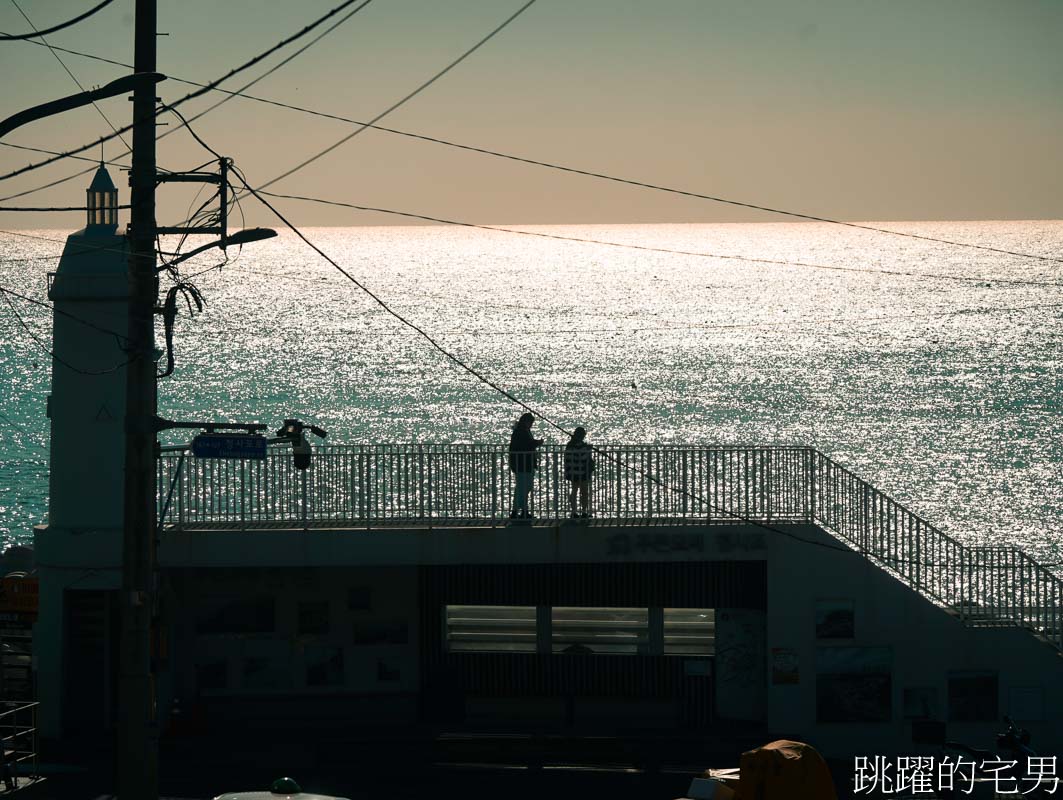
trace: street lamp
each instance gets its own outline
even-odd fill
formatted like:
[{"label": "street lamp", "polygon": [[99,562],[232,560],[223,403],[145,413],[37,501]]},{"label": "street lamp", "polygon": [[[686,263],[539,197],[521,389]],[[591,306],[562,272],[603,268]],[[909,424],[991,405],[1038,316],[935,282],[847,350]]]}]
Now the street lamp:
[{"label": "street lamp", "polygon": [[94,90],[77,93],[26,109],[0,121],[0,138],[15,129],[31,122],[65,111],[87,105],[97,100],[108,98],[134,90],[139,86],[143,86],[145,81],[153,85],[165,80],[165,76],[157,72],[145,72],[124,76]]},{"label": "street lamp", "polygon": [[241,245],[276,237],[277,231],[267,228],[244,229],[224,238],[201,246],[182,254],[161,267],[156,267],[156,272],[160,272],[210,249],[220,246],[223,250],[229,245]]}]

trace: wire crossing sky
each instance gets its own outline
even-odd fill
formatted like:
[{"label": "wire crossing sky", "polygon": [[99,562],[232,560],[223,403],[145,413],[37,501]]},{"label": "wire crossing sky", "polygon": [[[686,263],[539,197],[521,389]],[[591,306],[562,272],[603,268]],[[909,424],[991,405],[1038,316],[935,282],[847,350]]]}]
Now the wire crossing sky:
[{"label": "wire crossing sky", "polygon": [[[1061,216],[1063,106],[1057,101],[1063,66],[1057,35],[1063,28],[1063,6],[1053,0],[971,0],[789,3],[782,0],[665,0],[659,3],[541,0],[498,39],[392,115],[394,125],[475,145],[750,202],[848,220],[965,219],[1055,219]],[[341,196],[368,206],[411,207],[488,224],[777,220],[752,209],[731,208],[558,174],[367,131],[362,136],[276,185],[283,193]],[[255,87],[260,95],[357,119],[369,119],[481,37],[511,10],[485,0],[393,0],[377,4]],[[335,5],[323,0],[271,5],[269,15],[248,14],[240,5],[188,1],[159,9],[160,71],[204,82],[225,72]],[[234,101],[200,120],[199,132],[252,175],[278,175],[350,132],[349,125],[252,103]],[[70,79],[46,48],[18,41],[0,43],[0,68],[10,79],[0,100],[0,117],[70,92]],[[49,36],[49,43],[130,62],[132,21],[130,4],[111,4],[92,17]],[[7,141],[61,151],[111,132],[91,107],[11,133]],[[194,143],[175,135],[159,148],[161,162],[172,169],[199,160]],[[88,87],[124,74],[120,67],[77,58],[68,65]],[[33,206],[66,208],[83,189],[74,180],[33,195]],[[299,224],[353,224],[343,210],[306,206],[291,210]],[[67,162],[6,182],[4,195],[63,177],[72,170]],[[79,214],[19,214],[18,226],[74,228]],[[160,200],[160,222],[179,216],[190,199],[169,187]],[[36,23],[69,18],[85,11],[85,3],[56,0]],[[12,3],[0,3],[0,32],[21,33],[27,26]],[[116,125],[128,124],[129,104],[119,97],[100,104]],[[0,173],[25,166],[27,153],[2,148]],[[162,83],[159,96],[170,102],[186,93],[177,82]],[[205,96],[187,104],[191,115],[217,101]],[[107,159],[122,155],[118,141],[104,146]],[[385,216],[368,216],[353,223],[391,224]],[[266,223],[257,211],[247,224]],[[285,57],[279,52],[259,72]]]}]

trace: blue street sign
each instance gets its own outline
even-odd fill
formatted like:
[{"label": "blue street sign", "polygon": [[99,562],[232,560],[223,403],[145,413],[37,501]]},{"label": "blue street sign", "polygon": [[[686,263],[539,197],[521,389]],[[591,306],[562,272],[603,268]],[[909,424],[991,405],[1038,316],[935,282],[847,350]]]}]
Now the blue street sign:
[{"label": "blue street sign", "polygon": [[197,435],[192,441],[192,451],[194,456],[198,458],[259,459],[265,459],[267,450],[267,440],[261,436],[253,434],[212,434],[208,433]]}]

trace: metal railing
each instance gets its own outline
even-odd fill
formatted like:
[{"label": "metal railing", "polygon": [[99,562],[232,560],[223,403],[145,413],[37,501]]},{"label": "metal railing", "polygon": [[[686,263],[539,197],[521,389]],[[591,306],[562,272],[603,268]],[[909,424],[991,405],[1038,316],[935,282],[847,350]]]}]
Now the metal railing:
[{"label": "metal railing", "polygon": [[[288,448],[273,448],[263,461],[187,459],[182,467],[176,454],[164,454],[159,461],[160,509],[169,498],[165,523],[181,526],[259,527],[265,524],[293,527],[418,521],[431,522],[478,521],[497,523],[509,519],[515,483],[505,448],[474,445],[369,445],[317,447],[309,470],[296,470]],[[614,447],[599,447],[591,489],[594,514],[617,521],[735,521],[735,515],[766,521],[810,521],[806,475],[811,451],[800,447],[720,447],[654,446]],[[530,499],[530,510],[542,520],[568,517],[570,483],[564,479],[562,446],[543,446]]]},{"label": "metal railing", "polygon": [[0,781],[17,790],[20,777],[36,778],[38,774],[38,755],[37,702],[0,701]]},{"label": "metal railing", "polygon": [[[1063,649],[1063,582],[1020,550],[1011,546],[975,547],[963,545],[815,449],[804,447],[705,447],[681,445],[648,445],[624,447],[599,446],[591,486],[593,512],[615,524],[721,523],[748,520],[758,523],[814,522],[928,598],[956,613],[968,625],[1020,625]],[[309,470],[296,470],[289,448],[273,448],[262,461],[194,459],[166,453],[159,460],[160,509],[165,509],[163,524],[181,528],[263,528],[368,527],[390,524],[498,524],[509,519],[515,482],[504,447],[477,445],[358,445],[316,447]],[[529,505],[539,519],[563,519],[569,515],[569,482],[564,479],[563,447],[543,446]]]},{"label": "metal railing", "polygon": [[1063,651],[1063,581],[1018,548],[1011,546],[964,546],[823,454],[813,450],[810,479],[814,521],[906,583],[909,587],[957,614],[966,624],[977,626],[1014,626],[1026,628]]}]

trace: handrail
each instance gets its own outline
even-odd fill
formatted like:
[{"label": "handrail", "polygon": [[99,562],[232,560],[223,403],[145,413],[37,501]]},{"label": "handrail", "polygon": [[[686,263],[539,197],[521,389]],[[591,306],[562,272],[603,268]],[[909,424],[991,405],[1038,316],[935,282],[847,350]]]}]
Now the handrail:
[{"label": "handrail", "polygon": [[1029,630],[1063,651],[1063,581],[1021,550],[1011,545],[971,546],[963,545],[818,451],[813,451],[814,474],[812,478],[816,522],[921,594],[956,613],[965,624],[981,626],[1014,626]]},{"label": "handrail", "polygon": [[[818,450],[802,446],[650,445],[596,447],[597,468],[591,484],[594,513],[615,524],[722,523],[745,519],[761,523],[815,523],[927,598],[951,611],[967,625],[1006,625],[1027,628],[1063,651],[1063,581],[1015,546],[966,547]],[[175,528],[366,527],[382,524],[499,524],[509,518],[514,483],[505,446],[478,444],[358,444],[316,446],[309,470],[296,470],[289,446],[273,447],[262,461],[187,459],[163,452],[158,461],[159,485],[170,490],[160,501],[161,525]],[[564,478],[564,447],[544,445],[529,504],[539,518],[553,520],[569,516],[569,484]]]},{"label": "handrail", "polygon": [[[271,524],[304,528],[326,524],[357,526],[392,521],[474,521],[498,523],[509,518],[514,485],[506,448],[493,445],[323,445],[315,448],[311,468],[303,473],[295,468],[289,447],[272,448],[263,461],[190,460],[182,467],[170,453],[159,457],[159,486],[174,487],[162,524],[181,527],[221,525],[248,528]],[[634,445],[598,447],[592,490],[597,515],[620,521],[676,521],[725,522],[744,517],[766,520],[810,522],[805,476],[809,450],[802,447],[714,447]],[[544,520],[568,517],[570,484],[565,480],[563,446],[543,446],[531,498],[532,512]]]},{"label": "handrail", "polygon": [[[6,707],[0,714],[0,746],[3,750],[2,760],[8,767],[30,761],[29,774],[30,778],[38,776],[38,738],[37,715],[38,702],[0,701],[0,708]],[[20,771],[11,774],[17,790],[18,780],[26,774]],[[10,751],[11,757],[7,755]]]}]

